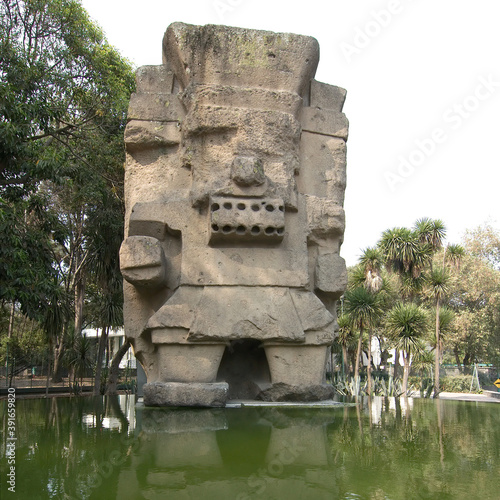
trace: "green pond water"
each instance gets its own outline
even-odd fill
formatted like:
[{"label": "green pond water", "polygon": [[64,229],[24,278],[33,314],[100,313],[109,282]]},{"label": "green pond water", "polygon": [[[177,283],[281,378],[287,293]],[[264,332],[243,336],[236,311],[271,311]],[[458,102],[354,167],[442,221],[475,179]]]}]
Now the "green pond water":
[{"label": "green pond water", "polygon": [[233,409],[136,409],[134,397],[120,396],[113,398],[60,398],[16,401],[15,428],[15,493],[8,491],[9,452],[7,401],[0,401],[0,418],[2,423],[1,476],[1,498],[43,499],[50,498],[83,499],[286,499],[483,499],[500,499],[500,404],[383,398],[363,399],[357,406],[321,409],[249,408]]}]

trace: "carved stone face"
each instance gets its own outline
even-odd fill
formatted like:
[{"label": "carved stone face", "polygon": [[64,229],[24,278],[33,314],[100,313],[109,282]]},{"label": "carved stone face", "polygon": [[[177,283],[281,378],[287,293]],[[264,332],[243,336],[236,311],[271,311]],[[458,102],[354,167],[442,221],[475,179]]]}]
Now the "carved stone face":
[{"label": "carved stone face", "polygon": [[[295,176],[299,169],[299,157],[300,123],[293,114],[276,110],[272,111],[255,108],[232,107],[208,104],[203,94],[193,83],[187,91],[190,95],[188,112],[182,125],[181,164],[192,171],[191,200],[194,206],[206,205],[210,196],[259,197],[280,198],[286,207],[297,210],[297,191]],[[266,94],[265,90],[259,90],[259,94]],[[257,106],[258,102],[252,103]]]}]

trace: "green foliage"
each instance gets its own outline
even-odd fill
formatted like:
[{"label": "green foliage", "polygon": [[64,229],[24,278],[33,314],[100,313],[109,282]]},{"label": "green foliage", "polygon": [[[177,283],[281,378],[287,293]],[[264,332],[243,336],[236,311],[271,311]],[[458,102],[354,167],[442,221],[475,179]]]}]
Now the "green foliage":
[{"label": "green foliage", "polygon": [[352,290],[348,290],[345,294],[345,311],[351,318],[352,324],[359,328],[362,328],[375,323],[375,322],[381,315],[383,311],[381,297],[377,294],[373,294],[371,293],[363,287],[359,287]]},{"label": "green foliage", "polygon": [[[500,234],[488,224],[467,232],[462,245],[449,244],[443,247],[446,230],[442,221],[425,218],[416,222],[413,228],[395,228],[384,231],[376,249],[368,248],[363,251],[359,264],[348,270],[348,290],[344,297],[344,312],[350,316],[353,328],[377,327],[377,334],[388,346],[412,352],[411,362],[414,370],[430,375],[433,355],[439,366],[443,349],[445,358],[457,364],[461,370],[475,362],[499,363],[500,353]],[[420,308],[425,318],[425,326],[418,328],[418,335],[408,335],[410,329],[402,327],[406,308]],[[382,316],[375,321],[370,318],[369,292],[374,290],[370,282],[381,277],[382,285],[374,295],[381,297]],[[425,394],[428,388],[419,386],[421,393]],[[436,341],[436,327],[439,333],[439,346]],[[408,374],[407,364],[409,359],[405,361],[405,374]]]},{"label": "green foliage", "polygon": [[[441,377],[440,382],[440,387],[442,391],[446,392],[469,393],[471,388],[472,379],[472,375],[457,375],[455,376],[447,376]],[[474,391],[475,387],[475,384],[473,384],[473,393],[478,391]]]},{"label": "green foliage", "polygon": [[[403,394],[401,380],[395,380],[390,376],[387,381],[384,377],[374,377],[372,380],[372,395],[386,397],[398,397]],[[346,396],[368,396],[368,380],[361,380],[358,385],[354,379],[348,380],[337,377],[333,382],[333,387],[339,395]]]},{"label": "green foliage", "polygon": [[427,328],[427,318],[426,313],[421,307],[411,303],[405,304],[400,302],[393,307],[388,313],[386,320],[387,333],[394,342],[394,346],[398,349],[403,350],[409,354],[413,352],[421,350],[422,345],[421,340]]},{"label": "green foliage", "polygon": [[93,368],[95,357],[95,344],[88,338],[84,335],[76,334],[72,331],[65,339],[65,351],[63,356],[65,365],[70,369],[73,374],[73,381],[76,383],[77,378],[83,379],[82,378],[91,374]]},{"label": "green foliage", "polygon": [[[23,313],[37,320],[55,346],[64,346],[63,338],[73,327],[78,335],[85,318],[99,325],[118,324],[122,321],[121,301],[122,285],[119,273],[118,252],[123,236],[124,204],[123,188],[124,132],[128,102],[135,85],[131,66],[105,39],[101,30],[93,23],[78,0],[0,0],[0,179],[0,302],[19,304]],[[86,308],[94,299],[99,303],[86,312]],[[88,286],[94,293],[87,293]]]}]

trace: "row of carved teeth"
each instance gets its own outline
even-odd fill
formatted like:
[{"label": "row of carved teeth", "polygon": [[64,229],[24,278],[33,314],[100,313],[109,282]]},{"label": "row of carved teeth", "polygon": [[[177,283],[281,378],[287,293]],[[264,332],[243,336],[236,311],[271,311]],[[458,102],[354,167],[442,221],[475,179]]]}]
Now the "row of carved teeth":
[{"label": "row of carved teeth", "polygon": [[212,231],[216,233],[230,234],[235,233],[238,235],[242,235],[249,234],[255,236],[262,234],[269,236],[277,235],[281,237],[284,233],[284,227],[273,227],[269,226],[265,228],[262,228],[258,226],[253,226],[249,228],[245,226],[241,225],[234,227],[229,225],[225,225],[221,227],[216,224],[212,224]]},{"label": "row of carved teeth", "polygon": [[[250,209],[255,212],[265,209],[266,211],[271,212],[278,210],[284,213],[284,206],[281,205],[277,206],[274,205],[265,201],[260,202],[262,203],[254,203],[250,204]],[[247,204],[243,202],[239,202],[235,205],[238,210],[242,210],[242,211],[247,209]],[[229,210],[233,210],[233,203],[229,202],[222,203],[222,208]],[[214,212],[221,209],[220,203],[214,202],[211,206],[211,211]]]}]

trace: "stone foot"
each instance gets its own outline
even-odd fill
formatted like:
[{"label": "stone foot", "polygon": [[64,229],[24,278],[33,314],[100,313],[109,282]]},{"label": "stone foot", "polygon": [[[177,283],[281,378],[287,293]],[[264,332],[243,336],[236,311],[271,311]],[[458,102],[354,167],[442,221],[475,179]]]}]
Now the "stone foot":
[{"label": "stone foot", "polygon": [[169,407],[224,407],[226,403],[228,394],[228,384],[224,382],[216,383],[190,383],[168,382],[152,382],[144,385],[143,389],[144,393],[144,406]]},{"label": "stone foot", "polygon": [[295,386],[283,383],[275,383],[270,388],[263,391],[257,395],[256,399],[264,401],[275,402],[284,402],[286,401],[299,402],[320,401],[332,399],[335,392],[333,387],[325,384],[321,385]]}]

